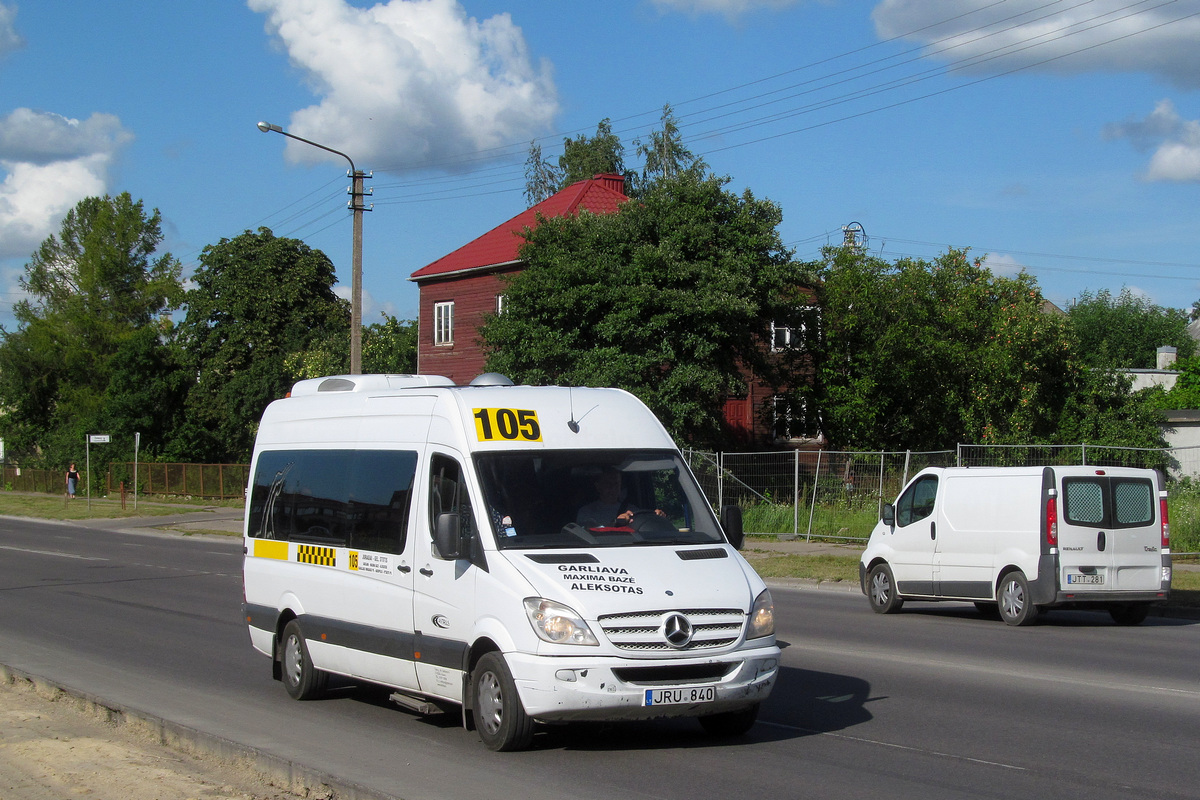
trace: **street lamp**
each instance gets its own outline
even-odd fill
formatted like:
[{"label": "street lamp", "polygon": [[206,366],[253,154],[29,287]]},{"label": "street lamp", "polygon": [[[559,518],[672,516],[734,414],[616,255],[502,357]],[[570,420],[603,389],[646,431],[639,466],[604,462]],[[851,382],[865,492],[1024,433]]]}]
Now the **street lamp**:
[{"label": "street lamp", "polygon": [[350,353],[350,374],[361,374],[361,340],[362,318],[361,285],[362,231],[362,213],[370,208],[364,206],[362,200],[364,196],[363,179],[370,177],[355,168],[353,160],[345,153],[287,132],[277,125],[262,121],[256,124],[263,133],[274,132],[341,156],[350,163],[350,174],[353,179],[352,196],[349,206],[353,213],[352,268]]}]

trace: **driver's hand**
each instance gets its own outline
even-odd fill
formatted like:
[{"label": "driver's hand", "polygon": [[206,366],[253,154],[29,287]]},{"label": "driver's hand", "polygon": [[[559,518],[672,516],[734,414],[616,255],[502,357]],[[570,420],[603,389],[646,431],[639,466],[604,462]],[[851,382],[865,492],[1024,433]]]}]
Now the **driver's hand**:
[{"label": "driver's hand", "polygon": [[631,522],[635,513],[631,510],[628,510],[623,512],[616,517],[616,521],[620,523],[627,524]]}]

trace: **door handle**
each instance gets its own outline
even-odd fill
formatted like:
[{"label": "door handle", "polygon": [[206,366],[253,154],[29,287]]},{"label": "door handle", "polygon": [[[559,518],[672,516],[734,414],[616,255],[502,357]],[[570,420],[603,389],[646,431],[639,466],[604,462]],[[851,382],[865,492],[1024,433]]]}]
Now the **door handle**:
[{"label": "door handle", "polygon": [[1106,533],[1102,531],[1098,533],[1097,541],[1097,545],[1098,551],[1103,552],[1106,548]]},{"label": "door handle", "polygon": [[936,523],[932,522],[930,524],[930,532],[931,540],[936,539]]},{"label": "door handle", "polygon": [[411,572],[411,567],[405,564],[398,564],[396,568],[398,572],[403,574],[407,574]]},{"label": "door handle", "polygon": [[434,573],[430,567],[423,567],[419,569],[420,574],[427,577],[432,577]]}]

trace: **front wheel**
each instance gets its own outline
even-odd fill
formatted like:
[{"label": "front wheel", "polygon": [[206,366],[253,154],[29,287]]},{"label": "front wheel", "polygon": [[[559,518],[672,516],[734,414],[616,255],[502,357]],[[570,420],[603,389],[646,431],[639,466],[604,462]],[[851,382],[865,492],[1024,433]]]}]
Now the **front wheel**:
[{"label": "front wheel", "polygon": [[284,628],[282,636],[281,658],[282,664],[282,678],[288,694],[295,700],[308,700],[319,696],[327,686],[328,674],[314,667],[309,652],[306,641],[297,620],[291,620]]},{"label": "front wheel", "polygon": [[726,712],[700,717],[699,722],[706,732],[716,737],[729,738],[740,736],[746,733],[752,728],[756,721],[760,705],[756,704],[748,708],[737,711]]},{"label": "front wheel", "polygon": [[1038,609],[1033,603],[1030,597],[1027,579],[1020,571],[1013,571],[1003,576],[997,590],[997,599],[1000,616],[1006,624],[1013,626],[1022,626],[1030,624],[1035,620],[1038,614]]},{"label": "front wheel", "polygon": [[532,742],[534,727],[533,720],[526,714],[516,689],[513,679],[502,654],[498,652],[489,652],[480,659],[472,674],[473,698],[473,709],[476,727],[485,746],[494,751],[509,751],[526,749]]},{"label": "front wheel", "polygon": [[885,563],[880,563],[872,567],[868,575],[868,596],[873,612],[884,614],[893,613],[899,610],[903,605],[903,599],[897,594],[892,573],[889,566]]}]

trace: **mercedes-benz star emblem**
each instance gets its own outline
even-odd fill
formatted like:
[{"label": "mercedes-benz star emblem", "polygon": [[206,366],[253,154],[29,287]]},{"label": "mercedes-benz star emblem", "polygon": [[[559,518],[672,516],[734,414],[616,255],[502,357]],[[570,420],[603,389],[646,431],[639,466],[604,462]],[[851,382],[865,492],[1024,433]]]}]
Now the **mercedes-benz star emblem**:
[{"label": "mercedes-benz star emblem", "polygon": [[671,614],[664,619],[661,632],[668,645],[677,649],[685,647],[691,641],[693,634],[693,629],[689,620],[681,614]]}]

